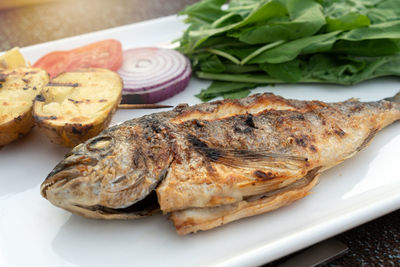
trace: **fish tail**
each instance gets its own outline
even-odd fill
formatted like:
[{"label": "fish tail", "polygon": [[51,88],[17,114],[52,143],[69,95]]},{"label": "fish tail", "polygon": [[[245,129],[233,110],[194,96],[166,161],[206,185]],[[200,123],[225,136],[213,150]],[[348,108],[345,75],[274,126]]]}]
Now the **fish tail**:
[{"label": "fish tail", "polygon": [[397,94],[392,97],[387,98],[383,99],[389,101],[393,102],[398,103],[400,104],[400,90]]}]

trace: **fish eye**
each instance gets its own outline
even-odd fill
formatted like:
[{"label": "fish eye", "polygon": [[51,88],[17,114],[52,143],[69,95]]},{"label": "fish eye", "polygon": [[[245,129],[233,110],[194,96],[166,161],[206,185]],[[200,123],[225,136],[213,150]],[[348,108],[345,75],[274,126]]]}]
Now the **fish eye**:
[{"label": "fish eye", "polygon": [[112,142],[112,138],[108,136],[99,136],[101,137],[97,137],[91,140],[86,146],[89,151],[102,151],[106,150],[111,147]]}]

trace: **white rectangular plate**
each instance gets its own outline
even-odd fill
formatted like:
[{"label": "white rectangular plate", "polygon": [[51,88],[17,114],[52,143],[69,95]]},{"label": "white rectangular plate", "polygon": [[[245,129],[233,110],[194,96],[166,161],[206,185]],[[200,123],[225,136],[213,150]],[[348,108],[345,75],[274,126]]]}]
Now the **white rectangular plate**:
[{"label": "white rectangular plate", "polygon": [[[259,265],[273,260],[400,208],[400,123],[395,123],[379,133],[370,146],[342,164],[322,174],[320,184],[315,187],[312,194],[292,205],[270,213],[248,218],[208,231],[182,237],[177,235],[173,226],[166,216],[159,215],[134,221],[106,221],[85,219],[55,207],[40,196],[39,185],[68,150],[52,144],[36,128],[26,137],[0,150],[0,266],[198,266],[213,265],[226,266]],[[125,48],[166,44],[180,36],[185,26],[176,16],[163,18],[23,48],[22,52],[32,62],[48,52],[55,50],[69,49],[99,40],[113,38],[120,40]],[[283,97],[309,100],[340,101],[353,97],[359,98],[364,101],[377,100],[394,95],[399,89],[398,79],[388,78],[375,80],[350,87],[327,85],[284,85],[260,88],[254,92],[270,91]],[[162,103],[174,105],[185,102],[192,104],[201,102],[193,96],[209,83],[192,78],[187,90]],[[118,110],[112,123],[121,122],[156,110]]]}]

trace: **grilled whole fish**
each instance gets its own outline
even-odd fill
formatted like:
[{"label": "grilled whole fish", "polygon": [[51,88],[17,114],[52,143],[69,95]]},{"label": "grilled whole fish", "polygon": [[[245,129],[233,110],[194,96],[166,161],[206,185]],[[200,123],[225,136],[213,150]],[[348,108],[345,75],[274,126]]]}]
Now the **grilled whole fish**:
[{"label": "grilled whole fish", "polygon": [[365,103],[353,99],[338,103],[326,103],[318,101],[288,100],[268,93],[255,95],[239,100],[226,100],[192,106],[180,105],[171,111],[152,114],[125,122],[105,130],[99,135],[75,147],[50,173],[41,186],[41,194],[56,206],[89,218],[116,219],[131,219],[149,215],[160,210],[169,215],[180,235],[212,228],[245,217],[255,215],[279,208],[307,195],[316,184],[320,173],[352,156],[367,145],[382,128],[400,119],[399,94],[391,99]]}]

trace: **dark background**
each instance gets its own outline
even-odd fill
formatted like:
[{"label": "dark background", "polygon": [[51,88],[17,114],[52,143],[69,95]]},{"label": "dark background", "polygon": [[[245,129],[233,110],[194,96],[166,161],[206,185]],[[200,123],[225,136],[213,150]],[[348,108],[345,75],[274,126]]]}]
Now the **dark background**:
[{"label": "dark background", "polygon": [[[198,1],[194,0],[68,0],[61,1],[53,0],[30,0],[31,4],[10,8],[14,4],[23,0],[14,2],[9,0],[0,4],[0,25],[0,52],[16,46],[21,47],[108,28],[169,15],[176,13],[184,7]],[[329,266],[400,266],[400,210],[397,211],[366,224],[344,233],[336,237],[348,245],[350,249],[346,255],[330,263]],[[267,266],[272,266],[282,261],[277,261]],[[42,3],[32,4],[34,1]]]}]

